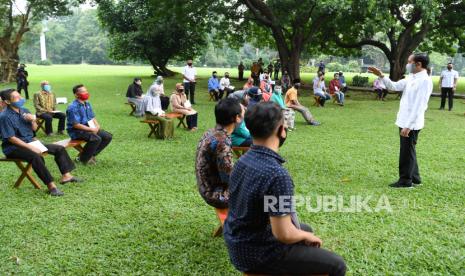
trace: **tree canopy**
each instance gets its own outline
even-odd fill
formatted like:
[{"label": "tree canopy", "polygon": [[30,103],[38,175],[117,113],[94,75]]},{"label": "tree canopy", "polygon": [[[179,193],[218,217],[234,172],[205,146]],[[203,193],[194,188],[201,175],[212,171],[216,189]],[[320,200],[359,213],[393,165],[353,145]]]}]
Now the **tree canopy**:
[{"label": "tree canopy", "polygon": [[383,1],[361,0],[355,0],[333,20],[329,27],[327,41],[334,41],[338,47],[347,48],[359,48],[365,45],[369,45],[379,48],[386,56],[390,64],[390,78],[397,80],[404,74],[408,56],[415,50],[431,51],[452,54],[457,50],[456,45],[465,46],[465,33],[462,29],[465,25],[465,2],[461,1],[441,0],[413,0],[407,1],[395,0]]},{"label": "tree canopy", "polygon": [[166,66],[169,60],[175,58],[190,58],[199,53],[206,45],[207,21],[205,17],[205,11],[208,7],[208,3],[204,1],[166,0],[123,0],[119,1],[107,0],[98,0],[98,13],[103,25],[109,31],[111,44],[110,51],[111,56],[118,60],[124,60],[129,58],[135,60],[148,60],[158,75],[171,75],[172,73]]},{"label": "tree canopy", "polygon": [[69,8],[83,0],[26,0],[22,1],[16,0],[0,0],[0,82],[8,82],[13,80],[15,71],[19,61],[18,50],[23,38],[24,34],[28,32],[33,24],[38,21],[51,17],[66,15],[70,12]]}]

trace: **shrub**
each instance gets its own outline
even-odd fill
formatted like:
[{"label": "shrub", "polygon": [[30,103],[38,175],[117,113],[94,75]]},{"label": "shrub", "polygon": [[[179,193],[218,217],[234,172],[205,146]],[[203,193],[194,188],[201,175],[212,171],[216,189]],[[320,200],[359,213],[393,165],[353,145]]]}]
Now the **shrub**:
[{"label": "shrub", "polygon": [[368,77],[364,77],[359,75],[357,75],[353,77],[352,82],[352,86],[359,87],[368,87],[369,85],[369,79]]},{"label": "shrub", "polygon": [[332,72],[347,71],[345,66],[337,62],[331,62],[326,65],[326,72]]},{"label": "shrub", "polygon": [[51,61],[47,59],[48,60],[45,60],[37,62],[37,65],[49,66],[53,64],[52,63]]}]

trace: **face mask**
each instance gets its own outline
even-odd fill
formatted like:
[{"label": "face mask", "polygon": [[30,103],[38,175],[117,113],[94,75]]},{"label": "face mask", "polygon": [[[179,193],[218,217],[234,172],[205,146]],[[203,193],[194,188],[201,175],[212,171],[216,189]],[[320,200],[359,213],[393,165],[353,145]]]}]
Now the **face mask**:
[{"label": "face mask", "polygon": [[213,78],[217,78],[217,75],[213,75]]},{"label": "face mask", "polygon": [[139,80],[138,82],[135,83],[140,86],[142,84]]},{"label": "face mask", "polygon": [[83,100],[81,101],[86,101],[88,100],[90,96],[89,93],[82,93],[78,95],[78,99]]},{"label": "face mask", "polygon": [[298,83],[294,85],[296,89],[299,89],[301,85],[302,84]]},{"label": "face mask", "polygon": [[408,73],[412,73],[413,69],[413,64],[412,63],[408,63],[406,66],[406,72]]},{"label": "face mask", "polygon": [[229,78],[229,75],[226,75],[225,78]]},{"label": "face mask", "polygon": [[11,102],[11,105],[14,107],[19,108],[23,107],[25,103],[25,99],[21,98],[19,101],[15,102]]},{"label": "face mask", "polygon": [[[286,140],[287,136],[287,129],[285,129],[284,126],[281,126],[278,131],[279,145],[279,147],[282,147]],[[286,133],[286,136],[284,137],[281,136],[281,134],[283,129],[283,127]]]},{"label": "face mask", "polygon": [[448,70],[452,70],[452,67],[447,67]]},{"label": "face mask", "polygon": [[279,94],[283,93],[282,92],[282,88],[280,87],[275,87],[275,91]]},{"label": "face mask", "polygon": [[43,88],[43,90],[47,92],[51,92],[51,86],[47,84],[48,85],[44,85]]},{"label": "face mask", "polygon": [[192,63],[188,63],[188,66],[192,66]]}]

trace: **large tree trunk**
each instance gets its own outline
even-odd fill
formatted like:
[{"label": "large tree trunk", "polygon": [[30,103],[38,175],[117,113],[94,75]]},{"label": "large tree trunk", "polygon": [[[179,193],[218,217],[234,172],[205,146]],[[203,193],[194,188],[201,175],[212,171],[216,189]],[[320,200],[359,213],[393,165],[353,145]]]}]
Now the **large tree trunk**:
[{"label": "large tree trunk", "polygon": [[390,59],[389,64],[390,62],[390,79],[393,81],[397,81],[401,79],[404,76],[405,72],[405,68],[407,61],[406,59],[399,60],[399,57],[393,59]]},{"label": "large tree trunk", "polygon": [[159,60],[152,57],[148,57],[148,59],[154,70],[154,75],[160,75],[166,77],[174,76],[175,74],[176,73],[170,70],[166,67],[167,63],[167,61],[165,62],[160,62]]},{"label": "large tree trunk", "polygon": [[0,47],[0,82],[5,83],[14,82],[15,80],[16,72],[19,62],[18,49],[9,43],[1,41],[3,43]]},{"label": "large tree trunk", "polygon": [[300,78],[300,61],[302,44],[302,40],[296,41],[298,45],[293,45],[293,49],[289,49],[285,38],[279,30],[273,30],[272,28],[272,33],[275,40],[281,62],[282,69],[283,73],[286,69],[288,71],[291,81],[297,78]]}]

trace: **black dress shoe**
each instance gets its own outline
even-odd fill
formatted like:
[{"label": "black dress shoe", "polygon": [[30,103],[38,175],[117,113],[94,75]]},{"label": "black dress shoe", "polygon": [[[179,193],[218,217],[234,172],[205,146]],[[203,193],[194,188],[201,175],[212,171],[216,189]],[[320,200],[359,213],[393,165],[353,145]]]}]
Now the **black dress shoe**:
[{"label": "black dress shoe", "polygon": [[389,186],[393,188],[413,188],[413,184],[405,184],[397,182],[395,182],[389,185]]}]

